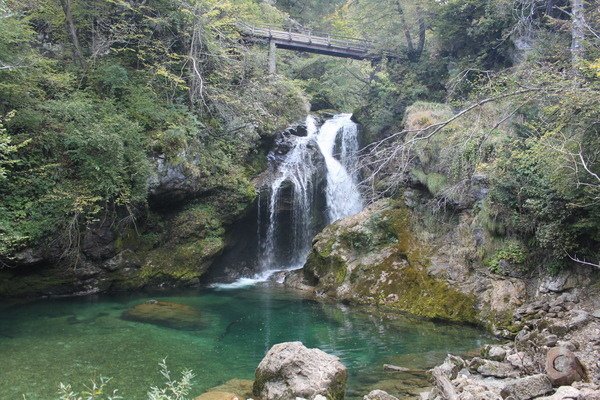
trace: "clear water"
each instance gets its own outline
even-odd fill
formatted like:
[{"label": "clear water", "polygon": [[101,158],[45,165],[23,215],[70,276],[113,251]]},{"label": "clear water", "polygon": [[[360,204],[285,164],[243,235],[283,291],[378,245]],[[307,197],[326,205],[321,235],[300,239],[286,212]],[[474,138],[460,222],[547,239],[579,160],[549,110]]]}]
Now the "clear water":
[{"label": "clear water", "polygon": [[[382,371],[382,364],[390,363],[412,368],[427,368],[442,360],[448,352],[464,352],[480,346],[490,339],[481,332],[468,327],[440,324],[397,316],[390,318],[371,311],[330,304],[322,304],[271,288],[256,287],[247,289],[220,291],[207,289],[173,295],[147,296],[75,298],[42,301],[0,309],[0,399],[22,399],[24,393],[29,400],[56,398],[58,382],[67,382],[79,387],[95,377],[108,376],[126,399],[145,399],[146,389],[162,381],[156,364],[165,356],[171,371],[178,372],[185,368],[192,368],[196,375],[193,394],[197,395],[232,378],[252,379],[255,368],[271,345],[279,342],[300,340],[310,347],[316,347],[338,356],[350,371],[348,398],[359,398],[374,387],[398,377]],[[200,310],[206,327],[196,331],[179,330],[143,323],[121,320],[120,315],[125,310],[150,298],[185,303]]]}]

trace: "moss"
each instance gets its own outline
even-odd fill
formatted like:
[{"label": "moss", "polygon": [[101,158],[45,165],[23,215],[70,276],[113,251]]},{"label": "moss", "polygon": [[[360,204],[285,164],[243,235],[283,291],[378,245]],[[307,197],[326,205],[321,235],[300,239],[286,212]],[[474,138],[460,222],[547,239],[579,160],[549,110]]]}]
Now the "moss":
[{"label": "moss", "polygon": [[416,266],[427,266],[429,262],[426,253],[426,247],[417,240],[414,234],[410,211],[405,207],[399,207],[390,209],[383,212],[379,224],[379,226],[395,244],[396,249],[400,254],[404,255],[411,265]]},{"label": "moss", "polygon": [[354,230],[350,231],[342,232],[340,236],[341,241],[343,242],[352,249],[361,252],[365,252],[373,248],[374,243],[373,236],[367,232],[362,230],[358,231]]},{"label": "moss", "polygon": [[347,273],[347,267],[343,259],[333,255],[323,256],[317,252],[313,251],[309,256],[304,268],[304,273],[308,275],[309,280],[314,280],[315,277],[318,277],[318,282],[320,287],[328,291],[333,290],[344,281]]},{"label": "moss", "polygon": [[64,287],[73,286],[76,281],[75,277],[67,271],[60,270],[53,268],[48,268],[35,273],[28,274],[14,273],[8,270],[0,271],[0,297],[16,297],[39,296],[54,294],[60,294]]},{"label": "moss", "polygon": [[195,239],[202,239],[208,237],[218,237],[224,235],[224,230],[222,222],[218,214],[213,206],[204,204],[196,204],[187,208],[176,216],[171,223],[169,231],[170,235],[169,240],[178,243]]},{"label": "moss", "polygon": [[413,178],[426,187],[429,192],[434,196],[440,195],[447,186],[447,178],[445,175],[435,172],[427,173],[420,169],[413,169],[411,172]]},{"label": "moss", "polygon": [[[453,288],[445,281],[437,279],[429,275],[427,269],[429,264],[428,249],[414,236],[411,212],[406,208],[390,202],[390,206],[376,212],[356,230],[356,226],[342,232],[340,228],[330,232],[316,243],[304,270],[318,278],[318,288],[332,294],[342,283],[347,282],[351,287],[349,299],[360,303],[376,304],[424,317],[458,322],[477,323],[477,313],[475,307],[475,297],[461,292]],[[355,253],[360,261],[362,255],[388,254],[384,261],[366,264],[356,265],[348,277],[348,266],[345,261],[348,256],[347,252]],[[371,256],[363,259],[370,260]]]},{"label": "moss", "polygon": [[423,317],[459,322],[475,323],[478,321],[475,306],[475,297],[461,292],[449,286],[447,282],[431,277],[424,267],[414,266],[407,262],[398,261],[397,255],[393,255],[381,263],[374,266],[362,266],[355,271],[361,278],[358,284],[354,285],[356,292],[362,297],[369,297],[372,288],[376,288],[378,295],[376,301],[382,305]]}]

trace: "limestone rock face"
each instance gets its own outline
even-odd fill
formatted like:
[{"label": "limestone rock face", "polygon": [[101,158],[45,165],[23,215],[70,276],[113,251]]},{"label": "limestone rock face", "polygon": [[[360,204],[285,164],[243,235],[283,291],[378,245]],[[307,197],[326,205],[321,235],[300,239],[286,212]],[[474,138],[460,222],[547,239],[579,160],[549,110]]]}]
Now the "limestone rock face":
[{"label": "limestone rock face", "polygon": [[573,352],[564,347],[554,347],[549,350],[546,357],[546,362],[545,369],[550,379],[555,386],[569,385],[576,381],[584,380],[585,376],[585,372],[580,362]]},{"label": "limestone rock face", "polygon": [[255,374],[255,380],[253,388],[254,395],[264,400],[286,400],[298,397],[312,400],[318,395],[334,400],[340,400],[344,398],[347,379],[347,370],[337,357],[328,354],[318,349],[308,349],[300,342],[288,342],[275,345],[270,349],[257,368]]}]

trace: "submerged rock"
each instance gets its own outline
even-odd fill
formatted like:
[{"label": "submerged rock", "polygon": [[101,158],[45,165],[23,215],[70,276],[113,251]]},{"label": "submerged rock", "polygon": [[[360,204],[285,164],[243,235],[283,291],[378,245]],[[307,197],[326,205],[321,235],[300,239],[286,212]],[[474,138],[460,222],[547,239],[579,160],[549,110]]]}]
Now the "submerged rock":
[{"label": "submerged rock", "polygon": [[347,379],[346,367],[341,363],[337,357],[328,354],[318,349],[308,349],[300,342],[288,342],[275,345],[270,349],[257,368],[255,373],[256,377],[253,388],[253,394],[264,400],[286,400],[298,397],[312,400],[318,395],[322,395],[331,400],[340,400],[344,398]]},{"label": "submerged rock", "polygon": [[384,391],[380,390],[374,390],[369,393],[369,394],[364,396],[362,400],[398,400],[398,398],[391,395]]},{"label": "submerged rock", "polygon": [[235,394],[226,392],[213,391],[210,391],[205,393],[200,396],[195,398],[195,400],[244,400]]},{"label": "submerged rock", "polygon": [[252,380],[238,379],[232,379],[219,386],[213,388],[208,392],[213,392],[230,393],[234,394],[241,399],[247,399],[252,398],[253,382]]},{"label": "submerged rock", "polygon": [[145,303],[139,304],[125,311],[122,315],[122,319],[153,324],[177,329],[188,330],[193,330],[202,328],[203,324],[201,320],[201,315],[199,311],[188,305],[161,301],[151,300]]}]

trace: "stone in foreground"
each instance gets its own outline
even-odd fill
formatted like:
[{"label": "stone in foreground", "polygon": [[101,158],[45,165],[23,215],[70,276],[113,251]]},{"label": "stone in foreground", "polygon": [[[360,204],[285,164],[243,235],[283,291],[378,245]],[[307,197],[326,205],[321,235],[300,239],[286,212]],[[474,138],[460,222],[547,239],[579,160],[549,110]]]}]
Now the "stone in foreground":
[{"label": "stone in foreground", "polygon": [[254,395],[264,400],[288,400],[298,397],[313,400],[319,395],[331,400],[340,400],[344,398],[347,379],[347,370],[337,357],[328,354],[318,349],[308,349],[300,342],[288,342],[274,345],[268,352],[256,369],[253,389]]}]

